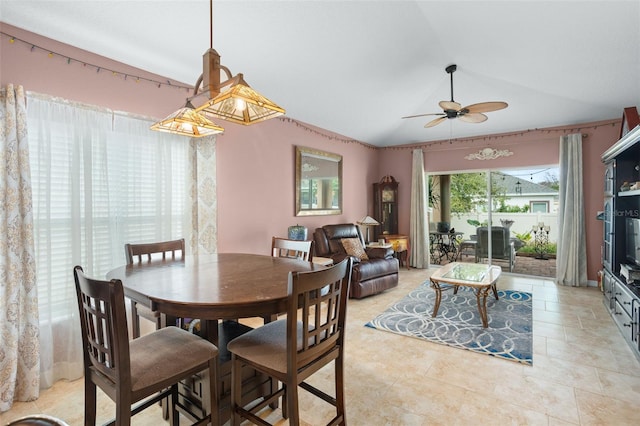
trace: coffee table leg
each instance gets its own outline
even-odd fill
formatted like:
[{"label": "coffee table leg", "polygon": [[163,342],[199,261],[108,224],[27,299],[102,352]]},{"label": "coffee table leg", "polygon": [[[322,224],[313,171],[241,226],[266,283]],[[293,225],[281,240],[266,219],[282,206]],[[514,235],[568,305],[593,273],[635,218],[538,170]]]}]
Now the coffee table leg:
[{"label": "coffee table leg", "polygon": [[499,300],[498,294],[497,292],[496,285],[494,282],[491,287],[496,300]]},{"label": "coffee table leg", "polygon": [[439,309],[439,307],[441,300],[442,289],[440,287],[438,282],[431,279],[430,278],[432,288],[435,290],[435,296],[436,296],[433,314],[432,313],[432,317],[436,317]]},{"label": "coffee table leg", "polygon": [[486,308],[486,300],[488,293],[492,286],[487,286],[480,288],[476,289],[476,294],[478,310],[481,317],[483,328],[488,328],[488,320]]}]

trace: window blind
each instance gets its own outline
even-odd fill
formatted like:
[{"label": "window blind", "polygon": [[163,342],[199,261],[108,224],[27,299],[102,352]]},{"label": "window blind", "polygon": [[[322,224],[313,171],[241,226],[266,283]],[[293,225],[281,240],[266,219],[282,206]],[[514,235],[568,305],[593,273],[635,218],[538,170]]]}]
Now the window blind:
[{"label": "window blind", "polygon": [[64,317],[75,316],[76,306],[72,267],[80,264],[90,276],[103,279],[109,270],[125,263],[124,244],[128,242],[149,242],[187,237],[186,217],[188,141],[183,137],[150,131],[151,121],[102,109],[60,100],[36,96],[28,98],[28,122],[38,289],[41,321],[52,321]]}]

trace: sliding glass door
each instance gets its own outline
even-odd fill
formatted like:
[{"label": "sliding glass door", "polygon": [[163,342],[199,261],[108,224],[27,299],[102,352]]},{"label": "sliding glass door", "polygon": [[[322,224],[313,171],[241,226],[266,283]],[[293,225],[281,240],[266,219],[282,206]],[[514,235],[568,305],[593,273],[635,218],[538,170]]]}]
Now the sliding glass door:
[{"label": "sliding glass door", "polygon": [[558,169],[554,166],[522,170],[490,170],[429,176],[430,204],[433,210],[431,217],[430,232],[431,263],[442,264],[454,261],[497,264],[502,267],[504,272],[509,272],[551,277],[555,276],[555,237],[557,218],[558,188]]}]

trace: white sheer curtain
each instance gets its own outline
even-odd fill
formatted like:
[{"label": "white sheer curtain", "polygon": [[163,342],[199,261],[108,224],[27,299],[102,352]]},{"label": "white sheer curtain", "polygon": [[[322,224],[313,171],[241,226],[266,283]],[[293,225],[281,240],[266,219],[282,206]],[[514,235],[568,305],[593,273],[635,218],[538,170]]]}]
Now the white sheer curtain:
[{"label": "white sheer curtain", "polygon": [[0,287],[0,412],[10,410],[14,400],[31,401],[39,397],[39,379],[38,298],[36,285],[32,206],[25,98],[23,87],[10,85],[0,90],[0,169],[0,279],[2,283]]},{"label": "white sheer curtain", "polygon": [[560,137],[560,177],[557,254],[557,272],[556,276],[558,284],[570,286],[587,286],[587,267],[584,204],[583,190],[582,143],[582,134],[572,134]]},{"label": "white sheer curtain", "polygon": [[427,205],[427,190],[424,169],[423,151],[417,148],[413,153],[410,217],[410,238],[411,244],[410,261],[410,265],[417,268],[429,268],[428,228]]},{"label": "white sheer curtain", "polygon": [[141,242],[190,237],[186,204],[188,190],[187,183],[188,138],[150,131],[152,121],[36,94],[29,94],[28,103],[29,140],[33,181],[34,221],[40,319],[42,387],[48,387],[60,378],[73,379],[82,376],[81,340],[72,272],[73,265],[81,264],[89,275],[101,278],[112,268],[125,263],[124,242]]}]

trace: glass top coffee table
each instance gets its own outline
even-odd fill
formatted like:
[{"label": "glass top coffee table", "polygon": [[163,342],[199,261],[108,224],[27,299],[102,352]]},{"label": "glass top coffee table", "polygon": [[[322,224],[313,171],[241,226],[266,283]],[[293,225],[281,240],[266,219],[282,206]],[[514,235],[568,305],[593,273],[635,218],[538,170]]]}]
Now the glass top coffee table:
[{"label": "glass top coffee table", "polygon": [[430,278],[431,286],[435,291],[436,297],[434,309],[432,317],[436,317],[440,306],[442,291],[452,288],[455,295],[459,286],[469,287],[473,290],[476,296],[478,309],[484,329],[488,327],[488,321],[486,307],[486,299],[490,290],[493,292],[494,297],[498,300],[498,296],[496,288],[496,282],[501,274],[501,267],[481,264],[452,262],[441,267],[434,271]]}]

